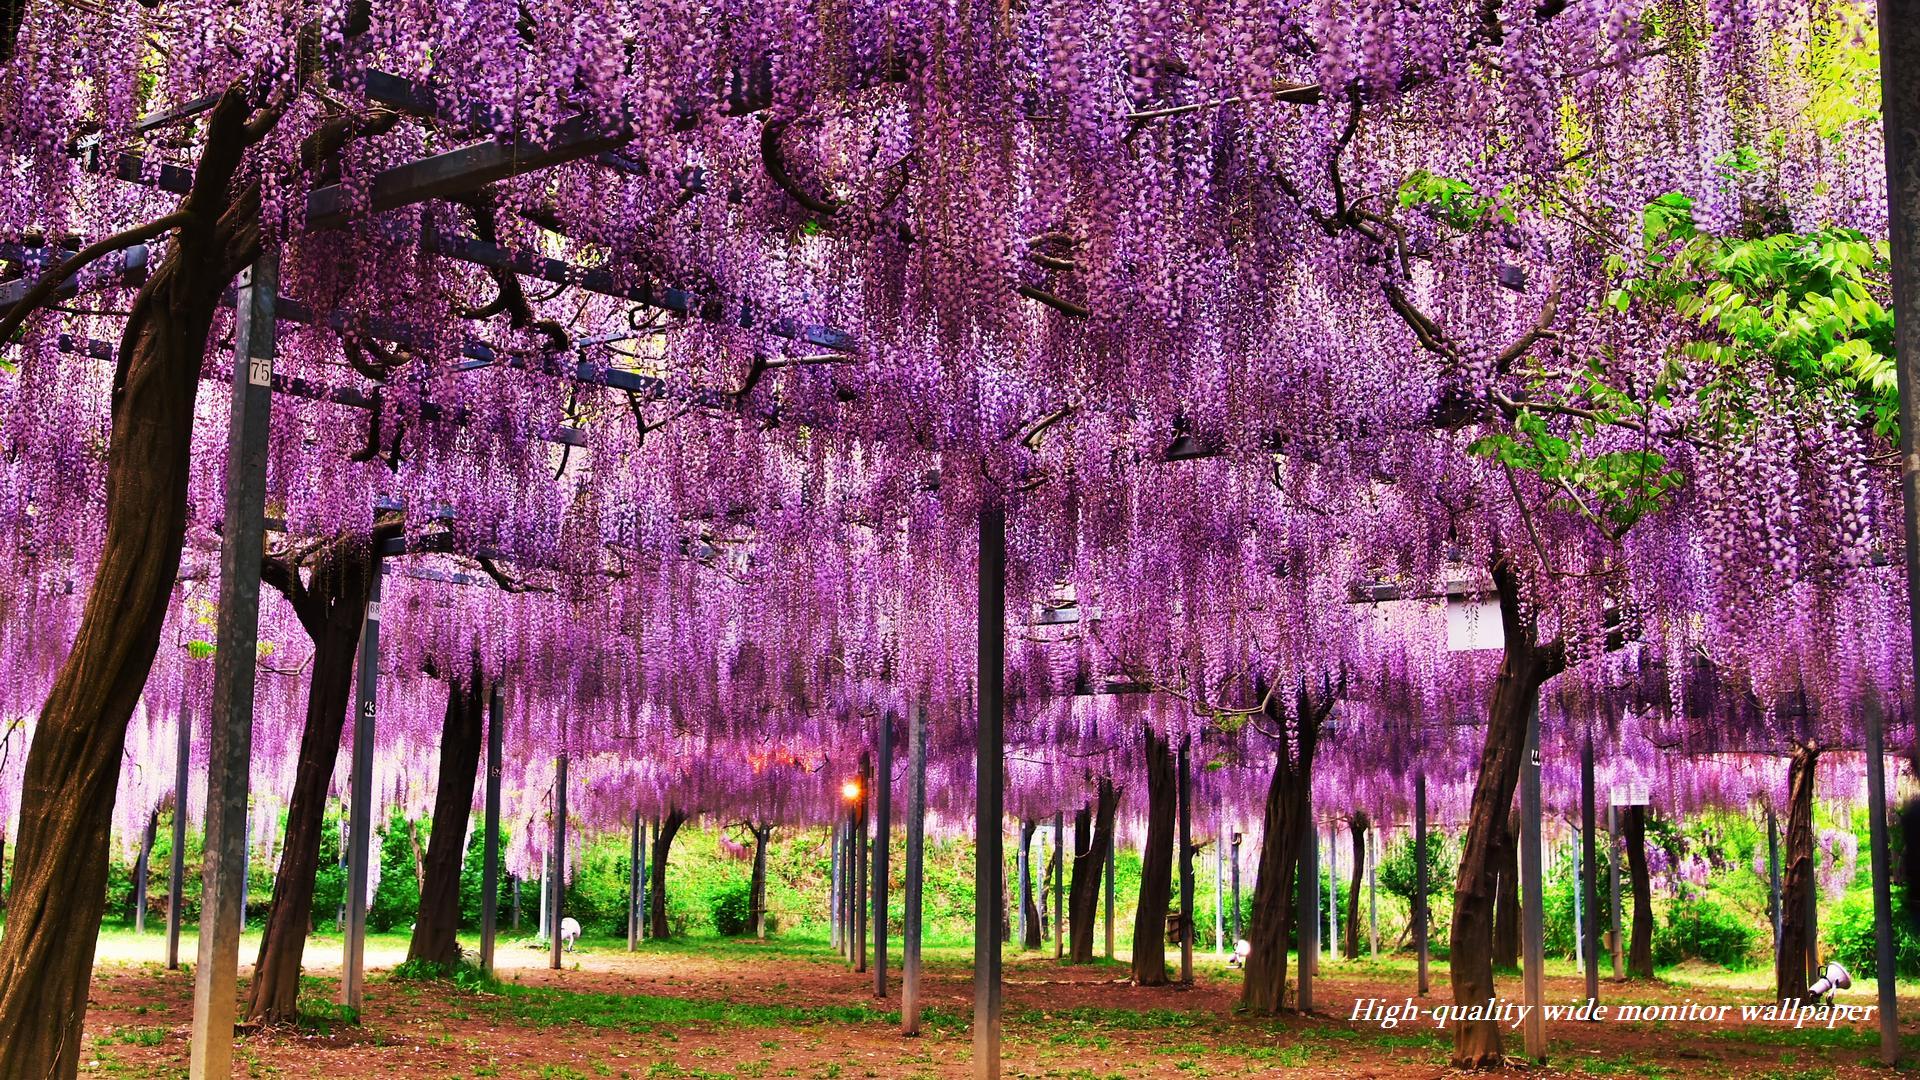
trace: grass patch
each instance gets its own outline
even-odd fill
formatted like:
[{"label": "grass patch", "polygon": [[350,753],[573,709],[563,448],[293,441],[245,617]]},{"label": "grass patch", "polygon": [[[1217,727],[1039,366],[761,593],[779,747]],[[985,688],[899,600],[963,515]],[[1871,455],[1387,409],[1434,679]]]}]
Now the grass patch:
[{"label": "grass patch", "polygon": [[662,1027],[702,1023],[754,1028],[775,1028],[798,1025],[898,1022],[898,1012],[878,1010],[864,1005],[802,1007],[694,1000],[667,996],[578,992],[553,988],[496,983],[475,1001],[476,1009],[498,1020],[510,1020],[538,1027],[579,1026],[643,1033]]},{"label": "grass patch", "polygon": [[160,1027],[117,1027],[104,1033],[94,1039],[95,1045],[123,1044],[150,1047],[161,1045],[165,1041],[167,1029]]}]

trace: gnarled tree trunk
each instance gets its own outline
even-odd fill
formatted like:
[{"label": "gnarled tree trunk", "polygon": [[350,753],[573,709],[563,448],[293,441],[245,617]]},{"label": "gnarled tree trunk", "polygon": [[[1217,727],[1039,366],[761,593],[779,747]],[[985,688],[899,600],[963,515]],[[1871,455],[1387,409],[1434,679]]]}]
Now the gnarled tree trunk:
[{"label": "gnarled tree trunk", "polygon": [[1520,963],[1521,918],[1518,865],[1518,849],[1519,817],[1516,809],[1509,818],[1508,828],[1499,836],[1493,859],[1498,878],[1492,951],[1493,964],[1496,970],[1517,971]]},{"label": "gnarled tree trunk", "polygon": [[477,658],[465,679],[455,676],[449,679],[449,695],[443,725],[433,822],[426,855],[422,865],[419,908],[407,960],[419,960],[449,969],[461,959],[457,936],[460,918],[459,895],[471,811],[483,738],[484,689]]},{"label": "gnarled tree trunk", "polygon": [[[1541,686],[1564,666],[1564,650],[1559,643],[1541,644],[1531,614],[1523,608],[1512,566],[1498,557],[1491,568],[1499,596],[1505,641],[1504,655],[1489,699],[1487,732],[1470,807],[1464,849],[1458,871],[1450,938],[1449,969],[1455,1004],[1477,1006],[1496,996],[1492,951],[1496,879],[1495,851],[1508,842],[1509,817],[1522,765],[1529,716],[1536,705]],[[1468,1069],[1497,1068],[1504,1064],[1501,1026],[1497,1020],[1455,1021],[1453,1067]]]},{"label": "gnarled tree trunk", "polygon": [[1021,906],[1021,948],[1026,949],[1038,949],[1042,943],[1042,912],[1036,896],[1031,863],[1032,839],[1037,829],[1037,821],[1026,820],[1021,823],[1020,834],[1021,848],[1016,863],[1020,877],[1019,886],[1019,898]]},{"label": "gnarled tree trunk", "polygon": [[1651,941],[1654,927],[1645,833],[1645,806],[1625,807],[1625,845],[1627,850],[1631,891],[1634,902],[1627,970],[1629,978],[1652,979],[1654,975]]},{"label": "gnarled tree trunk", "polygon": [[1780,939],[1776,959],[1776,996],[1779,1001],[1806,1000],[1808,983],[1808,953],[1812,931],[1808,917],[1817,886],[1814,856],[1813,817],[1813,795],[1818,749],[1810,744],[1796,745],[1789,763],[1789,803],[1785,845]]},{"label": "gnarled tree trunk", "polygon": [[1279,735],[1275,764],[1263,813],[1263,830],[1253,903],[1246,935],[1249,945],[1239,1009],[1262,1014],[1274,1014],[1285,1008],[1289,945],[1293,935],[1295,911],[1295,876],[1299,868],[1302,842],[1312,842],[1309,821],[1312,766],[1320,726],[1333,703],[1333,690],[1327,687],[1318,703],[1311,700],[1304,683],[1296,697],[1295,717],[1291,725],[1276,695],[1268,695],[1265,713]]},{"label": "gnarled tree trunk", "polygon": [[656,829],[652,845],[650,872],[649,914],[651,933],[656,940],[663,940],[671,936],[667,916],[667,898],[666,885],[668,860],[673,839],[687,819],[685,813],[673,808]]},{"label": "gnarled tree trunk", "polygon": [[1358,959],[1360,955],[1360,898],[1365,870],[1367,835],[1371,819],[1362,811],[1354,814],[1350,820],[1352,842],[1351,881],[1348,898],[1344,939],[1345,955],[1347,959]]},{"label": "gnarled tree trunk", "polygon": [[1170,903],[1177,802],[1177,776],[1169,742],[1148,728],[1145,733],[1149,809],[1148,828],[1133,933],[1131,972],[1136,985],[1159,986],[1169,983],[1165,952],[1165,926]]},{"label": "gnarled tree trunk", "polygon": [[245,152],[265,132],[249,130],[250,105],[237,85],[207,114],[207,136],[183,210],[187,213],[162,261],[134,300],[115,366],[107,457],[105,537],[75,640],[42,708],[25,767],[7,924],[0,940],[0,1077],[73,1077],[77,1071],[93,956],[105,904],[109,834],[127,727],[158,646],[183,543],[195,403],[212,318],[226,285],[258,254],[258,184],[233,185]]},{"label": "gnarled tree trunk", "polygon": [[[1114,841],[1114,822],[1117,806],[1118,791],[1111,780],[1103,777],[1098,782],[1095,808],[1090,812],[1084,808],[1077,813],[1074,828],[1076,837],[1090,837],[1084,848],[1075,855],[1069,892],[1069,962],[1075,964],[1093,963],[1099,901],[1106,862]],[[1093,825],[1089,831],[1089,817]]]},{"label": "gnarled tree trunk", "polygon": [[251,986],[249,1018],[262,1023],[295,1022],[304,942],[311,928],[313,895],[330,780],[334,769],[349,708],[359,635],[375,571],[373,539],[340,537],[318,555],[309,581],[302,582],[297,565],[269,558],[262,577],[285,594],[314,643],[307,708],[279,869]]}]

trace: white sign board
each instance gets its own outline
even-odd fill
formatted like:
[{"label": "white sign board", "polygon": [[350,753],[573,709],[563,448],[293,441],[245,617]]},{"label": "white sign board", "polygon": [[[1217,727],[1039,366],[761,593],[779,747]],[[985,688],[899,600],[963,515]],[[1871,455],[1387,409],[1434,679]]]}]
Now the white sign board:
[{"label": "white sign board", "polygon": [[1447,634],[1447,647],[1449,652],[1496,650],[1504,648],[1504,631],[1497,599],[1461,598],[1449,598],[1446,604]]},{"label": "white sign board", "polygon": [[1616,806],[1644,806],[1650,803],[1648,784],[1638,783],[1636,784],[1618,785],[1612,786],[1610,804]]}]

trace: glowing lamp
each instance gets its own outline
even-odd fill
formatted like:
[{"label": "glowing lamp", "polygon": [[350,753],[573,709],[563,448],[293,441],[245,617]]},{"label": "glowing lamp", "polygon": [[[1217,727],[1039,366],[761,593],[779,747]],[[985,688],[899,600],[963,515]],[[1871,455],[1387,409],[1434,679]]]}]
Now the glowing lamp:
[{"label": "glowing lamp", "polygon": [[843,783],[841,791],[843,797],[849,802],[859,800],[861,793],[860,784],[854,780],[849,780]]}]

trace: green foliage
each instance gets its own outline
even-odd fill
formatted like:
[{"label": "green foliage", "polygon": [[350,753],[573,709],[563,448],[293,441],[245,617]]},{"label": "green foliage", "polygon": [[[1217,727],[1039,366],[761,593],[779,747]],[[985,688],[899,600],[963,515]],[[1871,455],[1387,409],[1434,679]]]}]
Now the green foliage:
[{"label": "green foliage", "polygon": [[[627,929],[627,908],[630,856],[629,844],[611,837],[608,842],[592,844],[581,855],[580,862],[574,869],[566,892],[564,913],[576,919],[585,932],[624,936]],[[477,875],[475,885],[475,909],[477,914],[479,890]]]},{"label": "green foliage", "polygon": [[1686,355],[1703,363],[1709,375],[1692,392],[1707,408],[1711,434],[1722,435],[1751,419],[1767,397],[1787,396],[1789,400],[1831,396],[1850,401],[1881,436],[1895,437],[1898,427],[1888,244],[1849,228],[1829,227],[1809,231],[1720,236],[1704,232],[1695,221],[1691,198],[1671,192],[1646,207],[1643,226],[1649,254],[1645,268],[1625,278],[1608,300],[1618,310],[1643,302],[1666,307],[1697,325],[1706,335],[1686,346]]},{"label": "green foliage", "polygon": [[370,930],[381,932],[408,928],[418,914],[419,886],[415,848],[416,836],[420,851],[425,852],[427,824],[411,822],[396,812],[380,835],[380,878],[367,913],[367,924]]},{"label": "green foliage", "polygon": [[[1823,927],[1827,948],[1827,959],[1840,962],[1858,982],[1877,977],[1878,967],[1871,889],[1863,888],[1849,891],[1834,914],[1830,915]],[[1896,975],[1904,977],[1920,976],[1920,936],[1916,936],[1913,921],[1907,915],[1907,889],[1894,889],[1892,908]]]},{"label": "green foliage", "polygon": [[1661,965],[1671,965],[1690,959],[1702,960],[1732,968],[1743,968],[1749,963],[1756,933],[1753,927],[1730,907],[1711,897],[1677,900],[1668,907],[1665,923],[1655,928],[1653,946],[1655,962]]},{"label": "green foliage", "polygon": [[1596,369],[1590,372],[1584,392],[1590,402],[1601,401],[1601,419],[1582,418],[1562,437],[1550,433],[1545,417],[1523,406],[1516,414],[1512,434],[1497,432],[1480,437],[1468,446],[1469,452],[1533,474],[1561,495],[1549,501],[1549,507],[1576,513],[1617,536],[1659,505],[1661,498],[1681,485],[1681,473],[1668,468],[1666,456],[1648,449],[1586,453],[1584,440],[1608,419],[1643,418],[1647,408],[1605,386]]},{"label": "green foliage", "polygon": [[751,883],[734,883],[711,895],[710,908],[714,930],[724,936],[737,936],[748,932],[751,906]]},{"label": "green foliage", "polygon": [[[1561,847],[1543,877],[1543,946],[1547,955],[1572,957],[1576,952],[1577,939],[1575,915],[1576,878],[1580,871],[1581,850],[1578,843]],[[1581,900],[1583,918],[1597,918],[1601,931],[1602,950],[1604,955],[1604,933],[1611,920],[1607,860],[1609,846],[1603,841],[1597,845],[1597,912],[1586,910],[1586,898]],[[1630,898],[1622,897],[1630,905]]]},{"label": "green foliage", "polygon": [[1399,205],[1404,208],[1423,207],[1455,230],[1470,231],[1492,221],[1511,223],[1516,220],[1515,211],[1503,200],[1497,201],[1481,195],[1466,181],[1438,175],[1423,169],[1412,173],[1402,182],[1397,195]]}]

